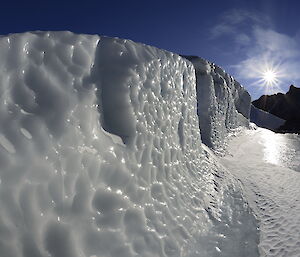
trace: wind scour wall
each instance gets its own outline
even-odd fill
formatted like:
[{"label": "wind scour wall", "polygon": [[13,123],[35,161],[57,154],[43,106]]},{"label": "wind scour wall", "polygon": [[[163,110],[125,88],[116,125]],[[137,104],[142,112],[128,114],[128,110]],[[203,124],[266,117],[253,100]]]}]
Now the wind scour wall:
[{"label": "wind scour wall", "polygon": [[[0,37],[0,257],[78,257],[105,256],[109,257],[190,256],[257,256],[257,222],[244,198],[239,183],[218,162],[209,149],[201,143],[197,106],[195,70],[192,63],[175,54],[128,40],[87,35],[77,35],[70,32],[31,32]],[[213,130],[222,129],[223,123],[214,125],[217,114],[210,121]],[[203,76],[204,80],[210,81],[210,76]],[[236,103],[230,103],[231,110]],[[229,117],[226,124],[231,122]]]}]

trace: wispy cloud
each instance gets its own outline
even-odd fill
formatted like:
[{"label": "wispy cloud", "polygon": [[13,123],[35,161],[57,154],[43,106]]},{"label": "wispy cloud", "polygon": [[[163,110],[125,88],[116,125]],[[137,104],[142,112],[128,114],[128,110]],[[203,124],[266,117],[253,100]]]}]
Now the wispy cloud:
[{"label": "wispy cloud", "polygon": [[293,83],[300,80],[300,59],[299,34],[294,36],[289,35],[277,32],[272,23],[271,18],[258,13],[253,13],[242,10],[234,10],[225,13],[221,18],[220,22],[211,29],[211,40],[220,40],[225,38],[230,39],[234,44],[232,48],[233,53],[241,55],[243,59],[232,65],[238,79],[249,81],[252,87],[255,85],[260,86],[260,80],[264,72],[271,69],[275,71],[278,78],[277,83],[273,85],[273,88],[268,88],[268,93],[273,93],[281,90],[281,86],[287,86],[288,83]]},{"label": "wispy cloud", "polygon": [[247,35],[241,32],[246,27],[250,27],[254,25],[266,26],[271,27],[271,20],[267,17],[261,14],[257,13],[252,13],[245,10],[235,9],[230,11],[225,12],[220,19],[220,22],[214,26],[211,30],[211,38],[214,39],[226,35],[230,35],[234,37],[240,38],[241,34]]}]

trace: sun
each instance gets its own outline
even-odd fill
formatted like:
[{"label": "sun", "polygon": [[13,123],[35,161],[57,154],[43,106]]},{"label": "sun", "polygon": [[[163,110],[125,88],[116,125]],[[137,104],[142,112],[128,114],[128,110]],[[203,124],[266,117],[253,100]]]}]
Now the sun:
[{"label": "sun", "polygon": [[262,65],[261,64],[260,70],[258,73],[259,77],[258,81],[257,81],[259,85],[265,89],[265,93],[270,93],[274,91],[280,91],[280,87],[279,86],[281,82],[282,75],[283,75],[281,71],[280,73],[280,69],[279,65],[273,65],[269,62],[268,64]]},{"label": "sun", "polygon": [[276,93],[282,91],[281,86],[288,73],[286,69],[280,61],[272,60],[272,58],[267,58],[267,56],[262,56],[261,59],[256,59],[248,63],[243,67],[245,71],[245,75],[252,80],[251,86],[255,87],[257,88],[253,90],[261,91],[265,91],[262,93],[266,95]]},{"label": "sun", "polygon": [[262,79],[267,83],[265,84],[271,85],[275,83],[277,79],[277,75],[275,71],[271,70],[268,70],[264,72],[263,75]]}]

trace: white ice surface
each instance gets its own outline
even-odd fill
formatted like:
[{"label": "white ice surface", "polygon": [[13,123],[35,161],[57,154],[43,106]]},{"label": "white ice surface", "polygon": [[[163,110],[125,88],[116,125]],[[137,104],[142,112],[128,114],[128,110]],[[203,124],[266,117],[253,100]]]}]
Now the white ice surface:
[{"label": "white ice surface", "polygon": [[202,147],[197,113],[195,69],[191,63],[175,54],[126,40],[87,35],[76,35],[69,32],[34,32],[0,37],[0,257],[61,257],[194,256],[257,256],[257,222],[241,192],[240,184],[221,166],[209,149]]},{"label": "white ice surface", "polygon": [[248,92],[231,76],[218,66],[199,57],[187,57],[194,65],[196,72],[197,88],[198,114],[200,122],[201,136],[203,142],[208,146],[216,150],[222,146],[226,137],[231,130],[241,126],[247,127],[249,124],[249,119],[251,98]]},{"label": "white ice surface", "polygon": [[251,104],[250,120],[258,126],[261,127],[269,129],[277,129],[286,122],[282,119],[269,113],[259,109],[252,105]]},{"label": "white ice surface", "polygon": [[257,130],[249,130],[245,132],[231,141],[228,148],[230,154],[223,158],[222,162],[242,183],[248,199],[260,222],[260,256],[275,257],[300,257],[300,167],[300,139],[299,135],[287,134],[277,134],[265,129],[258,128]]}]

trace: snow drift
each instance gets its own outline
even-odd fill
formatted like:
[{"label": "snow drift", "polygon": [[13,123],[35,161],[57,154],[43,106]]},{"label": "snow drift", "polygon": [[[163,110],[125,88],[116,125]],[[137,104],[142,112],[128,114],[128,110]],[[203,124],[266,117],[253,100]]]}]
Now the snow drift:
[{"label": "snow drift", "polygon": [[[128,40],[87,35],[78,35],[68,32],[35,32],[0,37],[0,256],[6,257],[15,256],[53,256],[57,257],[102,256],[257,256],[257,222],[242,195],[239,183],[219,164],[209,149],[201,144],[201,137],[214,146],[224,137],[229,128],[248,123],[248,97],[241,87],[222,71],[216,68],[211,72],[211,65],[204,66],[212,73],[197,78],[201,135],[197,113],[195,69],[191,63],[175,54]],[[207,102],[201,102],[202,93],[210,96]],[[205,114],[210,108],[214,110]],[[222,100],[221,94],[227,97]],[[201,71],[196,67],[197,74]]]}]

